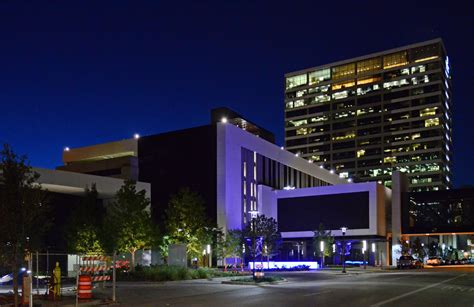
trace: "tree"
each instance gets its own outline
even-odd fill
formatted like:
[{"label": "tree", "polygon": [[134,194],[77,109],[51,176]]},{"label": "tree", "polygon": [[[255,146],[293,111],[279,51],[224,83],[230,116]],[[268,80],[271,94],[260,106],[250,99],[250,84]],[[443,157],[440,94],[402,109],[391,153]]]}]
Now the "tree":
[{"label": "tree", "polygon": [[213,230],[205,212],[205,203],[201,196],[187,188],[182,188],[178,193],[172,196],[165,212],[165,227],[170,243],[181,243],[186,244],[187,249],[188,259],[202,257],[202,252],[204,244],[208,243]]},{"label": "tree", "polygon": [[39,241],[41,235],[48,226],[49,219],[46,193],[37,182],[39,174],[33,171],[27,160],[26,156],[19,156],[11,149],[9,145],[4,145],[3,149],[0,153],[0,215],[2,219],[0,226],[0,259],[4,265],[10,266],[12,270],[13,276],[14,300],[15,306],[18,306],[18,274],[19,268],[27,255],[31,256],[30,252]]},{"label": "tree", "polygon": [[234,258],[234,264],[237,265],[237,258],[240,258],[242,255],[242,231],[237,229],[235,230],[228,230],[227,233],[220,232],[217,238],[217,253],[218,257],[222,259],[224,266],[224,270],[227,271],[227,261],[226,263],[227,258]]},{"label": "tree", "polygon": [[68,250],[73,253],[86,254],[93,253],[100,254],[104,252],[101,233],[102,229],[104,208],[99,203],[97,190],[94,184],[90,189],[86,187],[84,196],[78,207],[74,210],[67,230],[68,244]]},{"label": "tree", "polygon": [[[250,219],[252,220],[248,223],[243,232],[243,236],[247,242],[249,247],[249,253],[254,265],[253,266],[253,270],[255,273],[255,261],[257,256],[260,255],[262,258],[264,251],[264,242],[270,243],[275,240],[279,237],[277,222],[272,218],[268,218],[263,215],[257,215],[257,217]],[[260,259],[263,261],[263,258]]]},{"label": "tree", "polygon": [[263,219],[261,219],[263,234],[264,248],[263,253],[267,256],[268,269],[269,267],[269,261],[270,257],[278,248],[279,244],[281,240],[281,236],[278,230],[278,226],[276,221],[272,218],[266,218],[262,214]]},{"label": "tree", "polygon": [[[321,266],[325,265],[324,264],[324,258],[332,256],[333,252],[333,248],[332,247],[334,243],[334,238],[332,234],[331,230],[325,230],[324,224],[320,223],[318,229],[314,231],[313,244],[315,250],[319,250],[319,254],[322,254],[322,261]],[[321,242],[323,242],[323,251],[321,251]]]},{"label": "tree", "polygon": [[131,254],[131,270],[134,270],[135,264],[135,255],[137,250],[152,246],[153,229],[150,211],[150,200],[146,196],[146,190],[137,191],[135,182],[131,180],[126,180],[120,189],[116,194],[115,201],[107,207],[107,211],[104,225],[105,227],[104,232],[108,238],[106,248],[110,252],[112,251],[127,252]]}]

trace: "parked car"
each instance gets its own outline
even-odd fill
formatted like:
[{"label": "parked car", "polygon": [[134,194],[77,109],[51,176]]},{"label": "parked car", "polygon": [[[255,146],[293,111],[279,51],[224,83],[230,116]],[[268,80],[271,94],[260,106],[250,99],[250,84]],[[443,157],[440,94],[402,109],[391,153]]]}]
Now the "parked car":
[{"label": "parked car", "polygon": [[426,264],[435,266],[440,265],[444,263],[441,257],[433,256],[434,257],[429,257],[429,258],[426,262]]},{"label": "parked car", "polygon": [[411,268],[422,268],[423,266],[422,262],[416,259],[415,259],[411,256],[401,256],[397,261],[397,267],[398,269]]},{"label": "parked car", "polygon": [[[11,273],[0,277],[0,285],[9,285],[13,284],[13,273]],[[18,273],[18,280],[20,284],[22,279],[22,278],[26,270],[25,268],[21,268]]]}]

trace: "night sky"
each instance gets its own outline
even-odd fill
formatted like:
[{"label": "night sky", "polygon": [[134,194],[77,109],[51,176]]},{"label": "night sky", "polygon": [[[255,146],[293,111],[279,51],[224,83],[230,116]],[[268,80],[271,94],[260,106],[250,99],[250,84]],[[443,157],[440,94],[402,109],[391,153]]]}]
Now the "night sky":
[{"label": "night sky", "polygon": [[344,5],[342,1],[327,1],[336,5],[323,5],[321,1],[188,1],[0,1],[0,143],[10,143],[17,152],[27,154],[33,166],[53,168],[61,164],[63,146],[77,147],[132,137],[135,132],[146,135],[209,123],[209,109],[219,106],[227,106],[275,133],[279,144],[283,143],[284,121],[283,89],[284,73],[439,37],[443,38],[452,64],[454,107],[454,181],[456,186],[474,184],[471,174],[473,169],[474,141],[472,136],[474,71],[474,24],[473,10],[467,6],[469,2],[444,1],[440,4],[396,1],[349,1],[355,5]]}]

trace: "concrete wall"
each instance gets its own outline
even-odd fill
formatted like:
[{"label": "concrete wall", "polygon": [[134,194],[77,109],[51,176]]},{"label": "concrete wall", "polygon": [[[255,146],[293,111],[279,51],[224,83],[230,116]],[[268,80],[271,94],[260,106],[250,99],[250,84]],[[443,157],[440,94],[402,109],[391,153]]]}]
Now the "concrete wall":
[{"label": "concrete wall", "polygon": [[[34,170],[41,175],[38,182],[43,188],[53,192],[76,195],[82,195],[84,192],[86,187],[90,187],[95,183],[100,198],[104,198],[105,199],[114,197],[116,193],[124,183],[124,180],[114,178],[77,173],[57,170],[38,168],[34,168]],[[137,190],[145,190],[147,197],[151,198],[151,189],[149,183],[136,182]]]}]

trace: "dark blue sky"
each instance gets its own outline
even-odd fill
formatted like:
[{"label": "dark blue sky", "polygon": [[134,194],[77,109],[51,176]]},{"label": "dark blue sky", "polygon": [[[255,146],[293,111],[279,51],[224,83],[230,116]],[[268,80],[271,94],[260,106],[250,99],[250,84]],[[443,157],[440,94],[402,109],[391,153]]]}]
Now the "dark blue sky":
[{"label": "dark blue sky", "polygon": [[350,1],[351,5],[344,5],[344,1],[329,1],[324,5],[319,1],[128,1],[1,1],[0,6],[0,143],[9,142],[17,152],[27,154],[34,166],[53,167],[61,164],[62,147],[74,147],[132,137],[133,133],[151,134],[208,123],[210,107],[228,106],[275,133],[279,144],[283,142],[283,75],[287,72],[439,37],[443,38],[452,62],[454,95],[454,181],[456,185],[474,184],[472,177],[474,148],[471,124],[473,113],[474,29],[473,12],[467,2],[443,1],[441,5],[434,2]]}]

